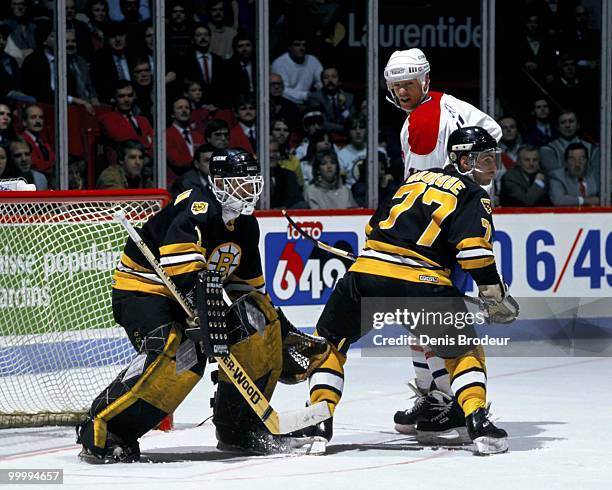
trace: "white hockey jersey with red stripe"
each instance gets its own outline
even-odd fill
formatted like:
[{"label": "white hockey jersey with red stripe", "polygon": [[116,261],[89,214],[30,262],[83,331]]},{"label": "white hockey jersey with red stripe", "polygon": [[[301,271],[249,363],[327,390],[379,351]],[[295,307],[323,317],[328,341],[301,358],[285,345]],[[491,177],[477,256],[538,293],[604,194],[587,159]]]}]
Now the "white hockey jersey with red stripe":
[{"label": "white hockey jersey with red stripe", "polygon": [[449,135],[456,129],[466,126],[479,126],[485,128],[498,142],[501,137],[501,128],[494,119],[470,104],[447,94],[430,91],[427,99],[408,115],[400,133],[405,172],[405,179],[411,171],[443,166],[447,162],[447,152],[446,147]]}]

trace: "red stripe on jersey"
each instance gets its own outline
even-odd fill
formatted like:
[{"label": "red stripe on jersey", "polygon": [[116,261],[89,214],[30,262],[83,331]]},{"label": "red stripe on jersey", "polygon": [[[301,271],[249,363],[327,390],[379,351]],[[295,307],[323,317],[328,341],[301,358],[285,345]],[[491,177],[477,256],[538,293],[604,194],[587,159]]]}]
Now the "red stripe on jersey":
[{"label": "red stripe on jersey", "polygon": [[438,92],[429,92],[430,99],[422,104],[410,114],[408,129],[408,141],[411,152],[420,155],[427,155],[433,152],[437,145],[439,132],[441,108],[440,107],[440,100],[443,94]]}]

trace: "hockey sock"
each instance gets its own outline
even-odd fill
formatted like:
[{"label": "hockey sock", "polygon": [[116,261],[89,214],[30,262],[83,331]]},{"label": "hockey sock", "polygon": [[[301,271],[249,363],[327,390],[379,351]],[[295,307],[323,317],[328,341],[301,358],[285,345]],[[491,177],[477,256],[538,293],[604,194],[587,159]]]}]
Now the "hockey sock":
[{"label": "hockey sock", "polygon": [[450,396],[453,395],[451,388],[449,374],[445,366],[445,360],[435,355],[433,351],[427,347],[425,347],[425,356],[429,372],[437,389]]},{"label": "hockey sock", "polygon": [[425,352],[426,347],[416,346],[410,346],[412,357],[412,361],[415,373],[415,381],[416,385],[422,392],[427,393],[430,389],[431,384],[434,380],[430,371],[426,357]]},{"label": "hockey sock", "polygon": [[467,416],[478,409],[486,407],[486,368],[484,350],[480,347],[476,348],[457,358],[445,360],[445,364],[450,376],[452,389],[458,402],[465,414]]},{"label": "hockey sock", "polygon": [[341,352],[333,345],[331,345],[331,350],[329,355],[321,365],[313,371],[313,373],[309,379],[310,393],[310,402],[314,404],[321,401],[327,401],[329,406],[332,416],[336,406],[339,402],[342,395],[344,380],[344,372],[343,367],[346,361],[346,355]]}]

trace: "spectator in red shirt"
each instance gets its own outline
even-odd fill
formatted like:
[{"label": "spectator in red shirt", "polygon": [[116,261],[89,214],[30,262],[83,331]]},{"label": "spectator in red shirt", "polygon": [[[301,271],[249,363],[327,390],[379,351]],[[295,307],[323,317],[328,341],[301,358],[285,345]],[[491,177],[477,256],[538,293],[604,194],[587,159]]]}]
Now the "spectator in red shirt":
[{"label": "spectator in red shirt", "polygon": [[43,136],[45,117],[44,113],[41,107],[35,104],[24,107],[22,114],[22,119],[25,129],[21,132],[19,136],[29,143],[32,149],[32,153],[31,157],[32,163],[32,168],[46,174],[50,174],[54,167],[56,156],[52,146]]},{"label": "spectator in red shirt", "polygon": [[120,142],[128,140],[137,140],[142,144],[147,154],[151,157],[153,138],[153,129],[148,121],[145,117],[134,114],[134,110],[136,97],[134,88],[131,82],[124,80],[120,80],[115,87],[114,96],[115,110],[102,115],[99,120],[102,133],[108,140],[110,144],[114,147]]},{"label": "spectator in red shirt", "polygon": [[180,175],[190,169],[195,150],[204,143],[204,136],[199,132],[193,130],[191,120],[191,110],[189,102],[186,98],[181,97],[174,100],[172,107],[172,116],[173,124],[166,130],[166,135],[168,170],[168,185],[170,186],[177,175]]},{"label": "spectator in red shirt", "polygon": [[255,103],[252,97],[242,97],[236,111],[238,123],[230,132],[229,146],[235,148],[242,148],[252,154],[256,154],[256,131],[255,127],[256,119],[256,108]]}]

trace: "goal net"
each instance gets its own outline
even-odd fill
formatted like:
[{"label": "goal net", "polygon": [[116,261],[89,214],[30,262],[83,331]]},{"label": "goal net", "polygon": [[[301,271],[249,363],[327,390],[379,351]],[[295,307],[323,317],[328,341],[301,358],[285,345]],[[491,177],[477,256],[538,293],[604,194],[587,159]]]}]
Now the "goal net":
[{"label": "goal net", "polygon": [[0,192],[0,428],[51,425],[73,425],[82,420],[92,401],[131,359],[135,353],[124,332],[113,320],[111,304],[111,277],[127,237],[124,227],[112,220],[116,212],[123,211],[133,224],[142,223],[162,208],[169,198],[167,192],[150,190],[142,191]]}]

